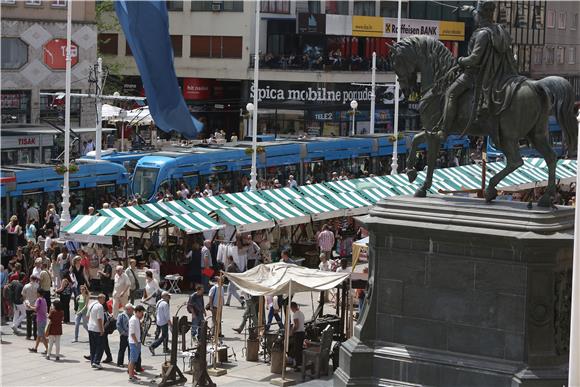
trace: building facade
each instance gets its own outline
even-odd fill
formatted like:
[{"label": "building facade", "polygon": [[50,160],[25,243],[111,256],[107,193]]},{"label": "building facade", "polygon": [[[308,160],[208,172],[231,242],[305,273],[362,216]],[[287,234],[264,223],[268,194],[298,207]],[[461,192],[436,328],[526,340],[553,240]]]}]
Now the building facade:
[{"label": "building facade", "polygon": [[[63,125],[64,106],[62,98],[40,95],[41,92],[54,92],[63,91],[65,86],[66,18],[68,2],[64,0],[1,0],[2,59],[1,63],[2,79],[1,102],[3,123],[20,123],[37,124],[49,120],[59,125]],[[90,88],[89,72],[96,62],[97,46],[97,30],[95,22],[95,2],[73,2],[72,17],[72,91],[88,93]],[[74,97],[71,101],[71,127],[95,127],[95,100],[82,100]]]},{"label": "building facade", "polygon": [[580,49],[580,31],[578,25],[578,21],[580,9],[580,5],[575,2],[559,1],[550,1],[546,3],[545,42],[543,46],[534,48],[531,64],[531,76],[536,79],[552,75],[559,75],[568,79],[574,88],[576,101],[580,101],[580,64],[578,60],[578,52]]},{"label": "building facade", "polygon": [[[393,129],[394,76],[388,59],[389,47],[396,39],[397,1],[260,1],[259,67],[259,133],[290,134],[345,135],[350,132],[351,119],[350,102],[356,98],[359,106],[355,116],[357,134],[369,131],[370,87],[363,85],[371,82],[371,60],[373,51],[377,54],[377,81],[376,132],[387,132]],[[256,2],[230,1],[168,1],[170,33],[174,51],[176,71],[184,97],[194,115],[206,121],[208,133],[222,129],[231,134],[243,135],[247,126],[245,107],[253,98],[253,80],[255,15]],[[438,20],[411,17],[409,2],[403,1],[402,37],[424,33],[439,39],[457,56],[465,40],[465,24],[454,15]],[[104,54],[105,61],[117,64],[123,76],[118,92],[143,94],[137,69],[123,33],[118,29],[99,32],[100,52]],[[420,129],[417,114],[406,108],[416,102],[416,96],[405,96],[400,125],[401,129]]]}]

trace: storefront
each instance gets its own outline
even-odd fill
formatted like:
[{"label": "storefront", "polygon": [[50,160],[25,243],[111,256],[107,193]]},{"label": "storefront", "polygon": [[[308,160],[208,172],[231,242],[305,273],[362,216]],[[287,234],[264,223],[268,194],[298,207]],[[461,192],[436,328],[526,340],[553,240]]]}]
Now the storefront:
[{"label": "storefront", "polygon": [[[359,104],[354,119],[354,134],[362,134],[369,133],[370,123],[370,88],[342,83],[313,83],[262,81],[260,85],[258,95],[260,113],[258,117],[258,133],[263,134],[286,135],[298,135],[307,134],[311,136],[347,136],[353,134],[353,113],[349,103],[355,99]],[[375,133],[381,133],[392,132],[394,125],[394,86],[377,87],[376,109],[375,114]],[[417,112],[407,108],[410,100],[401,95],[399,130],[420,130]],[[250,82],[245,85],[248,92],[246,100],[253,100],[253,86]]]},{"label": "storefront", "polygon": [[31,123],[31,94],[30,90],[2,90],[1,95],[2,124],[11,123]]},{"label": "storefront", "polygon": [[2,134],[1,165],[30,164],[49,163],[53,157],[54,136],[49,134],[20,134],[12,133],[5,127]]}]

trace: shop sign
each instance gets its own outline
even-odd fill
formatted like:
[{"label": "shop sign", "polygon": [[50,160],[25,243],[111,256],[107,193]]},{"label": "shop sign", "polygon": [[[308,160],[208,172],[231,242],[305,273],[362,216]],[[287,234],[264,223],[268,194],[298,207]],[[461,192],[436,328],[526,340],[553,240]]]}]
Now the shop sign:
[{"label": "shop sign", "polygon": [[4,91],[1,95],[1,107],[4,109],[19,109],[20,107],[20,94],[8,93],[4,93]]},{"label": "shop sign", "polygon": [[53,135],[29,136],[7,136],[2,136],[2,149],[12,149],[27,148],[45,146],[53,146]]},{"label": "shop sign", "polygon": [[[337,35],[367,37],[397,38],[397,19],[384,17],[335,15],[328,15],[326,22],[326,35]],[[463,22],[436,21],[431,20],[411,19],[401,19],[401,37],[406,37],[414,35],[426,35],[440,40],[455,41],[463,41],[465,36],[465,26]]]},{"label": "shop sign", "polygon": [[298,13],[298,32],[302,34],[309,33],[315,33],[324,34],[326,31],[326,15],[324,14]]},{"label": "shop sign", "polygon": [[[285,82],[267,84],[259,88],[258,95],[258,101],[276,101],[283,102],[288,101],[326,103],[335,103],[346,104],[353,100],[362,101],[371,101],[371,95],[370,89],[348,89],[350,85],[334,84],[328,84],[322,87],[317,87],[310,84],[305,84]],[[252,83],[249,99],[253,99],[255,87]],[[261,81],[260,85],[264,85]]]},{"label": "shop sign", "polygon": [[189,78],[183,78],[183,95],[186,100],[205,100],[210,99],[211,95],[211,91],[214,81],[213,79]]},{"label": "shop sign", "polygon": [[[53,39],[45,44],[44,49],[44,63],[50,68],[54,70],[65,70],[66,66],[66,53],[67,39]],[[73,42],[71,42],[71,66],[77,65],[78,61],[78,46]]]}]

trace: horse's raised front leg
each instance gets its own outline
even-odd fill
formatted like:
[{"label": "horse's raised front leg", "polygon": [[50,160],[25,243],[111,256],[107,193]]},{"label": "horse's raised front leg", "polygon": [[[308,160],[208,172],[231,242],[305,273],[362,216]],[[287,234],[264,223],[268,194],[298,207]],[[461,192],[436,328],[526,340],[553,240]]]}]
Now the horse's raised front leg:
[{"label": "horse's raised front leg", "polygon": [[497,191],[496,186],[508,175],[523,165],[523,161],[519,151],[519,143],[517,139],[515,140],[503,140],[503,151],[506,158],[506,167],[491,178],[488,186],[485,191],[485,198],[487,202],[493,201],[497,196]]},{"label": "horse's raised front leg", "polygon": [[553,203],[553,198],[556,193],[556,178],[557,156],[555,152],[549,144],[549,140],[545,130],[542,126],[536,129],[533,139],[533,143],[535,147],[545,160],[548,167],[548,184],[545,192],[538,201],[538,206],[543,207],[551,207]]},{"label": "horse's raised front leg", "polygon": [[417,176],[416,163],[416,155],[419,144],[426,142],[426,132],[427,131],[423,130],[416,134],[413,138],[407,160],[407,166],[406,173],[410,182],[414,182]]},{"label": "horse's raised front leg", "polygon": [[427,172],[425,180],[422,186],[415,192],[414,197],[426,197],[429,189],[431,188],[433,175],[437,158],[439,154],[440,146],[442,138],[440,133],[426,133],[427,145],[428,148],[427,153]]}]

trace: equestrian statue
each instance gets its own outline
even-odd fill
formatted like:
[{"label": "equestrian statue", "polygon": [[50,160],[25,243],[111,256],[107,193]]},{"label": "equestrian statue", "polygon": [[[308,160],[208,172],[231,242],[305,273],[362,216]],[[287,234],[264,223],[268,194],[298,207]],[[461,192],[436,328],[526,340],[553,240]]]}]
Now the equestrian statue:
[{"label": "equestrian statue", "polygon": [[425,197],[432,184],[433,173],[441,142],[450,134],[478,136],[489,136],[505,156],[507,166],[491,178],[484,194],[486,200],[490,202],[497,197],[496,185],[504,178],[524,164],[519,152],[519,141],[526,138],[543,157],[548,167],[548,187],[537,205],[546,207],[551,206],[556,189],[556,175],[557,155],[550,146],[547,125],[549,116],[554,114],[563,132],[567,145],[567,157],[575,157],[578,136],[574,111],[574,94],[570,83],[562,77],[550,76],[537,81],[527,79],[519,75],[512,51],[510,35],[502,26],[493,22],[495,6],[492,1],[481,1],[476,8],[463,5],[462,9],[472,11],[477,28],[472,35],[468,45],[468,55],[455,61],[448,49],[438,40],[422,35],[405,38],[391,46],[391,61],[402,91],[406,94],[418,90],[417,75],[421,74],[419,111],[423,128],[413,139],[407,162],[407,175],[412,183],[416,178],[416,152],[419,144],[426,142],[428,147],[427,158],[427,172],[425,180],[415,193],[415,197]]}]

